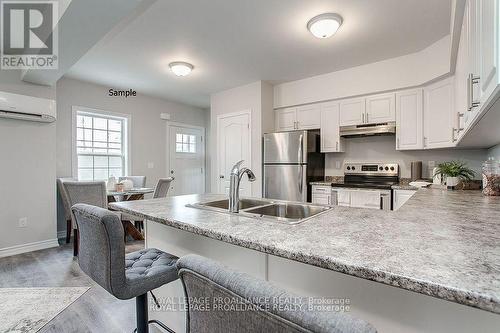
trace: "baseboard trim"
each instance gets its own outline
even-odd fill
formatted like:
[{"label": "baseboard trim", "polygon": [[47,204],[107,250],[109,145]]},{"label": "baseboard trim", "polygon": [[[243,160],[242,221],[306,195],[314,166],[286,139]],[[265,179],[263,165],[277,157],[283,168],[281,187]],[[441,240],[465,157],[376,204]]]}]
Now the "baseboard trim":
[{"label": "baseboard trim", "polygon": [[40,250],[59,246],[58,239],[51,239],[47,240],[36,242],[24,244],[14,246],[0,249],[0,258],[6,257],[19,254]]}]

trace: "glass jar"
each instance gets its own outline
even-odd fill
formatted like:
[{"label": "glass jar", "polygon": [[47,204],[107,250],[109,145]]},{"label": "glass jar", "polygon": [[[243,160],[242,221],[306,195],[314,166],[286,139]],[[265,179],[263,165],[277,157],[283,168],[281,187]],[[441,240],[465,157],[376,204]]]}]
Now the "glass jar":
[{"label": "glass jar", "polygon": [[482,174],[483,182],[482,180],[483,190],[483,194],[490,196],[500,196],[500,162],[496,161],[492,156],[488,160],[483,163],[482,170]]}]

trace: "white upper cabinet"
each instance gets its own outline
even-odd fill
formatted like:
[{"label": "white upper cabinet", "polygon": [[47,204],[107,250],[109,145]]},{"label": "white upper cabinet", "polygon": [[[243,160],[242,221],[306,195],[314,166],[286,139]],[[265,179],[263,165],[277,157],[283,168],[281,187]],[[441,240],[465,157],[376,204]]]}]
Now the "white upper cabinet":
[{"label": "white upper cabinet", "polygon": [[321,109],[319,104],[314,104],[312,105],[301,106],[297,108],[297,129],[316,129],[320,128],[320,117]]},{"label": "white upper cabinet", "polygon": [[369,96],[366,99],[366,110],[365,123],[379,123],[392,122],[396,120],[395,107],[395,97],[394,93],[387,93],[389,94],[384,94]]},{"label": "white upper cabinet", "polygon": [[275,127],[276,131],[288,131],[295,130],[296,128],[296,118],[297,108],[293,107],[294,108],[287,108],[276,110],[275,111]]},{"label": "white upper cabinet", "polygon": [[340,138],[339,125],[339,102],[330,102],[321,104],[321,125],[320,129],[321,147],[321,152],[344,152],[343,139]]},{"label": "white upper cabinet", "polygon": [[481,104],[484,104],[492,94],[498,83],[498,53],[497,55],[498,39],[497,28],[498,22],[498,0],[480,0],[479,2],[479,50],[480,54],[479,58],[480,64],[479,82],[480,88],[480,100]]},{"label": "white upper cabinet", "polygon": [[287,108],[275,110],[275,131],[291,131],[295,130],[320,129],[320,106],[317,104],[304,106]]},{"label": "white upper cabinet", "polygon": [[453,78],[448,78],[430,85],[424,88],[424,148],[437,148],[450,147],[454,146],[455,138],[455,130],[453,126],[454,102],[454,83]]},{"label": "white upper cabinet", "polygon": [[396,101],[396,150],[410,150],[423,149],[423,94],[422,89],[415,89],[396,93],[395,97]]},{"label": "white upper cabinet", "polygon": [[355,99],[349,99],[340,101],[339,105],[340,111],[340,126],[360,125],[365,123],[365,98],[357,98]]}]

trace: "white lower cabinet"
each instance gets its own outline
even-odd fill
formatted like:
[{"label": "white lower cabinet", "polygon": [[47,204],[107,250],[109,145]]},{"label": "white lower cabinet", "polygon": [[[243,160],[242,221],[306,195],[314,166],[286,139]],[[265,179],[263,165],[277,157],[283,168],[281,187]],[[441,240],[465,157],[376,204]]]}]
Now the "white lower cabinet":
[{"label": "white lower cabinet", "polygon": [[332,193],[331,186],[325,185],[313,185],[312,188],[312,203],[316,204],[329,205],[334,205],[335,203],[332,199]]},{"label": "white lower cabinet", "polygon": [[397,210],[398,209],[416,193],[416,190],[394,190],[393,193],[393,210]]}]

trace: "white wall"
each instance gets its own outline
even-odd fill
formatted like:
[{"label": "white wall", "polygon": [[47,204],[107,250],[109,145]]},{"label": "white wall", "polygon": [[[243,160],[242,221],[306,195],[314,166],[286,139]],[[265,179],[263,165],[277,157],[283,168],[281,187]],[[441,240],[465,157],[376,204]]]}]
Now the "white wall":
[{"label": "white wall", "polygon": [[500,161],[500,144],[497,145],[488,149],[487,156],[489,157],[493,157],[499,161]]},{"label": "white wall", "polygon": [[[428,170],[428,161],[435,161],[436,163],[454,160],[460,160],[466,162],[471,168],[477,172],[476,178],[480,179],[481,166],[487,155],[487,149],[481,149],[464,150],[458,149],[439,149],[415,151],[395,151],[395,136],[380,136],[378,137],[350,138],[345,140],[345,153],[328,153],[325,157],[325,174],[328,176],[343,176],[343,163],[347,161],[350,162],[394,162],[399,163],[401,169],[400,176],[406,178],[410,178],[410,165],[412,161],[423,161],[423,177],[429,177],[432,170]],[[337,168],[337,162],[341,168]]]},{"label": "white wall", "polygon": [[279,108],[289,106],[323,101],[404,88],[421,85],[429,81],[433,80],[450,72],[450,37],[449,35],[419,52],[378,62],[320,75],[300,80],[283,83],[274,86],[274,108]]},{"label": "white wall", "polygon": [[[72,125],[72,106],[81,106],[130,115],[131,119],[131,170],[130,175],[145,175],[147,179],[147,185],[153,187],[159,178],[168,176],[166,168],[167,149],[166,134],[166,121],[160,119],[160,114],[165,112],[171,114],[171,121],[204,127],[208,124],[209,114],[206,110],[140,94],[136,97],[108,97],[108,89],[114,88],[66,78],[57,81],[57,110],[58,114],[57,127],[57,177],[72,177],[72,149],[71,145]],[[59,230],[65,230],[64,221],[59,221]],[[154,163],[154,169],[148,169],[148,162]]]},{"label": "white wall", "polygon": [[217,116],[223,114],[236,112],[250,109],[251,111],[251,168],[258,180],[252,183],[252,196],[261,197],[262,189],[262,135],[264,131],[271,131],[274,127],[274,119],[272,116],[272,86],[266,82],[258,81],[253,83],[239,87],[216,93],[211,96],[211,123],[210,150],[212,154],[211,164],[212,174],[211,178],[212,180],[211,185],[212,191],[217,191],[218,186],[217,155]]},{"label": "white wall", "polygon": [[[56,228],[56,170],[55,166],[56,154],[56,123],[47,124],[0,118],[0,154],[2,158],[0,165],[0,175],[2,175],[2,184],[0,188],[0,250],[0,256],[8,255],[29,250],[34,250],[57,245]],[[2,71],[0,79],[0,91],[4,91],[43,98],[55,99],[55,88],[39,86],[21,82],[17,71]],[[18,220],[22,217],[28,217],[27,227],[23,228],[18,227]]]}]

